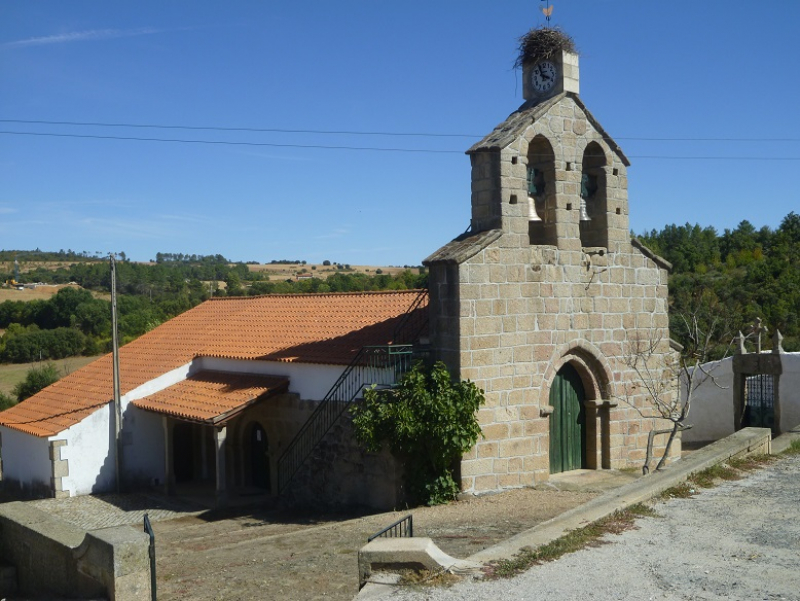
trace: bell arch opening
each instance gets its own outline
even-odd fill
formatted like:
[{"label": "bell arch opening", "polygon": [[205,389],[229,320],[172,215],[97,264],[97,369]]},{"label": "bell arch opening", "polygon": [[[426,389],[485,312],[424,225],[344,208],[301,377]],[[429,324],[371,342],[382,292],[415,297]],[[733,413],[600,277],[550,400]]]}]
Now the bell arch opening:
[{"label": "bell arch opening", "polygon": [[607,161],[605,151],[597,142],[592,141],[585,148],[582,161],[580,193],[580,235],[582,247],[608,247],[608,207],[606,171]]},{"label": "bell arch opening", "polygon": [[529,142],[527,156],[527,194],[530,244],[535,245],[553,245],[557,244],[556,223],[556,193],[555,156],[552,145],[543,135],[539,134]]}]

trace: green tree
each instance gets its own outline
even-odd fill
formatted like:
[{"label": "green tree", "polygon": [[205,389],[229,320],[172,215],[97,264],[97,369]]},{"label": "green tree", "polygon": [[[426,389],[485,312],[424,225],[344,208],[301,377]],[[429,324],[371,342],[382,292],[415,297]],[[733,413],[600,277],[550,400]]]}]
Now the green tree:
[{"label": "green tree", "polygon": [[429,370],[420,361],[403,376],[397,386],[389,390],[370,389],[364,392],[364,400],[352,409],[357,438],[371,452],[377,452],[387,443],[392,453],[405,462],[407,486],[414,501],[432,505],[450,501],[458,494],[459,487],[454,478],[454,468],[457,462],[477,441],[481,433],[476,414],[478,409],[484,402],[483,391],[470,381],[453,382],[444,363],[438,362]]},{"label": "green tree", "polygon": [[49,362],[42,365],[31,367],[27,373],[25,379],[14,387],[13,392],[19,402],[20,402],[34,395],[43,389],[57,381],[60,377],[55,364]]}]

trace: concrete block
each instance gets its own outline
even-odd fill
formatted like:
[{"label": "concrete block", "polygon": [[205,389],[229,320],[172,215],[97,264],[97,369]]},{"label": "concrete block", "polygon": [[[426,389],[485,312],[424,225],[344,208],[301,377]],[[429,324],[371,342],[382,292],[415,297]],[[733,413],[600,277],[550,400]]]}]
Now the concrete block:
[{"label": "concrete block", "polygon": [[433,543],[432,539],[425,537],[413,538],[377,538],[360,549],[358,554],[359,576],[359,588],[363,587],[373,573],[378,570],[421,569],[432,571],[441,570],[449,571],[453,573],[470,573],[477,572],[482,565],[476,562],[456,559],[446,554]]},{"label": "concrete block", "polygon": [[80,558],[77,565],[81,572],[104,584],[112,601],[136,601],[149,598],[150,592],[149,537],[143,532],[127,527],[113,527],[94,531],[87,534],[84,543],[76,553]]}]

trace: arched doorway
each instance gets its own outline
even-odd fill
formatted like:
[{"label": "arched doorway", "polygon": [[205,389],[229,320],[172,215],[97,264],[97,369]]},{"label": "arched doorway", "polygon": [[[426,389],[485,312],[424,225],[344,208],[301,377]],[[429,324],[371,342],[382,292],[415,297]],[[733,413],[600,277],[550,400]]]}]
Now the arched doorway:
[{"label": "arched doorway", "polygon": [[173,447],[173,465],[175,482],[180,483],[191,481],[194,477],[194,431],[193,424],[181,421],[177,421],[173,427],[172,439]]},{"label": "arched doorway", "polygon": [[584,386],[576,369],[567,363],[557,372],[550,390],[549,402],[553,409],[550,419],[550,473],[557,473],[587,467],[586,440],[586,418]]},{"label": "arched doorway", "polygon": [[269,449],[268,441],[263,426],[259,423],[253,423],[250,428],[249,436],[250,460],[250,470],[253,486],[268,490],[270,489],[270,472]]}]

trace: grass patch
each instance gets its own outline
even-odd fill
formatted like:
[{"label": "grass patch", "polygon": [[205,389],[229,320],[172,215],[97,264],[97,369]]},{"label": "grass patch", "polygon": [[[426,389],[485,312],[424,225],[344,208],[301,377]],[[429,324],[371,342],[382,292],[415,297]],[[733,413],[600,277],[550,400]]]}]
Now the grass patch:
[{"label": "grass patch", "polygon": [[777,457],[773,455],[763,454],[744,456],[728,459],[727,464],[732,468],[744,472],[754,471],[777,460]]},{"label": "grass patch", "polygon": [[791,456],[796,455],[800,455],[800,439],[793,439],[788,448],[782,452],[782,455],[789,455]]},{"label": "grass patch", "polygon": [[424,586],[429,587],[440,586],[447,587],[451,586],[460,580],[460,577],[443,569],[438,570],[404,570],[400,572],[400,578],[398,583],[403,586]]},{"label": "grass patch", "polygon": [[688,478],[688,482],[700,488],[712,488],[721,480],[737,480],[742,478],[741,474],[735,469],[725,464],[719,463],[694,474]]},{"label": "grass patch", "polygon": [[[40,362],[16,364],[6,364],[0,365],[0,392],[11,393],[15,385],[24,380],[27,373],[31,367],[44,364]],[[62,376],[70,373],[99,358],[99,356],[93,357],[71,357],[63,359],[48,361],[55,364],[59,372]]]},{"label": "grass patch", "polygon": [[[689,498],[695,495],[701,489],[714,487],[721,481],[729,481],[738,480],[744,477],[744,473],[758,469],[775,461],[777,457],[770,455],[749,455],[730,459],[725,462],[714,465],[692,475],[684,482],[668,489],[659,495],[658,499],[663,501],[675,498]],[[798,444],[798,453],[800,453],[800,444]]]},{"label": "grass patch", "polygon": [[501,578],[514,576],[535,565],[556,560],[565,555],[589,547],[595,547],[608,542],[601,539],[607,534],[620,534],[625,531],[635,528],[635,520],[642,517],[652,517],[658,515],[649,505],[638,504],[608,516],[581,528],[569,532],[563,536],[536,549],[525,548],[513,558],[494,562],[490,566],[486,571],[486,576],[490,578]]},{"label": "grass patch", "polygon": [[692,497],[697,491],[695,486],[688,482],[684,482],[669,488],[662,492],[658,497],[659,500],[667,500],[675,498],[681,498],[683,499]]}]

